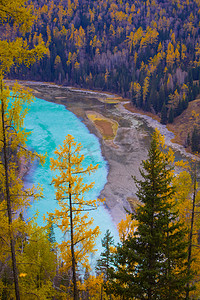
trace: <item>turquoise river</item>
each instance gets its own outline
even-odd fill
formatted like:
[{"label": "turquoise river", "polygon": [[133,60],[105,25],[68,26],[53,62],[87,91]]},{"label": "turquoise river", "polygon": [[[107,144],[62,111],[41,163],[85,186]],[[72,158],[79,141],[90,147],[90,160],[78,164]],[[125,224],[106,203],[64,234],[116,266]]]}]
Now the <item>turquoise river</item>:
[{"label": "turquoise river", "polygon": [[[48,212],[53,212],[58,205],[55,199],[54,188],[51,184],[53,174],[50,168],[50,157],[55,157],[54,152],[57,147],[62,144],[67,134],[71,134],[77,142],[81,143],[83,147],[82,152],[85,157],[84,164],[86,166],[92,163],[94,165],[99,164],[99,169],[85,180],[95,181],[94,188],[85,196],[91,199],[94,199],[98,197],[106,182],[108,170],[107,164],[102,156],[99,142],[95,135],[91,134],[87,128],[74,114],[69,111],[62,105],[51,103],[41,99],[36,98],[36,100],[31,104],[30,109],[25,119],[25,128],[33,133],[29,136],[28,143],[28,147],[35,150],[40,154],[48,154],[45,165],[41,167],[36,161],[31,170],[25,179],[27,187],[33,184],[39,184],[43,186],[43,197],[38,201],[33,203],[32,207],[28,210],[28,217],[32,217],[38,211],[39,213],[37,221],[38,225],[43,225],[43,216]],[[104,235],[107,229],[109,229],[114,237],[116,242],[118,241],[118,236],[116,228],[112,221],[108,211],[101,205],[96,211],[92,211],[91,214],[94,220],[94,225],[98,225],[101,231],[101,235],[97,241],[97,248],[101,250],[101,239]],[[62,234],[55,229],[57,241],[61,239],[65,238]]]}]

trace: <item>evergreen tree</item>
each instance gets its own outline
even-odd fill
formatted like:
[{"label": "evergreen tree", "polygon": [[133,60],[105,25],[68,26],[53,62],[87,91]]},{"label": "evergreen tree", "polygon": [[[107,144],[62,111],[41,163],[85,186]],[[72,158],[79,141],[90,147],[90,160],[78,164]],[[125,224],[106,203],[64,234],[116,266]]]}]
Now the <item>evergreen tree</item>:
[{"label": "evergreen tree", "polygon": [[166,153],[162,140],[157,130],[153,135],[152,142],[149,151],[147,160],[142,163],[143,168],[140,172],[143,178],[143,182],[135,179],[138,189],[137,196],[142,203],[133,216],[138,222],[138,226],[133,236],[129,236],[122,245],[118,245],[114,263],[115,269],[110,269],[110,274],[111,278],[109,286],[109,291],[117,295],[122,295],[124,299],[131,299],[135,297],[137,299],[169,299],[171,300],[184,299],[185,287],[189,279],[186,271],[187,245],[184,241],[184,236],[186,232],[182,224],[178,220],[178,215],[174,208],[175,203],[173,201],[174,189],[171,184],[173,176],[171,164],[173,160],[173,156],[171,151]]},{"label": "evergreen tree", "polygon": [[193,132],[192,131],[191,144],[192,152],[198,152],[199,150],[199,137],[197,128],[195,125]]},{"label": "evergreen tree", "polygon": [[174,117],[174,112],[172,107],[171,106],[169,113],[168,121],[169,123],[173,123]]},{"label": "evergreen tree", "polygon": [[111,237],[111,233],[108,229],[103,239],[101,240],[102,246],[105,250],[101,253],[101,259],[98,259],[96,268],[97,272],[103,273],[104,275],[105,281],[107,282],[109,278],[109,269],[111,266],[113,259],[113,253],[111,252],[111,248],[114,244],[114,240],[112,236]]},{"label": "evergreen tree", "polygon": [[164,102],[161,112],[161,124],[167,124],[167,109],[165,104]]}]

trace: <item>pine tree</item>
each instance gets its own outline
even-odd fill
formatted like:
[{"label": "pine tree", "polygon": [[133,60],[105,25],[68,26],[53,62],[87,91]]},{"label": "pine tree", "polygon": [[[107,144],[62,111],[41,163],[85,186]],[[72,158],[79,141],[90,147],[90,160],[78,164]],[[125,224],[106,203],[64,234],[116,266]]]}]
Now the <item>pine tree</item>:
[{"label": "pine tree", "polygon": [[171,164],[173,155],[171,151],[166,152],[159,134],[156,130],[153,135],[151,144],[148,155],[148,159],[141,164],[143,168],[140,172],[143,178],[143,181],[136,180],[138,189],[137,196],[142,203],[136,211],[136,213],[133,217],[138,221],[138,226],[133,236],[129,236],[122,245],[118,245],[115,257],[115,265],[116,269],[111,269],[110,274],[111,278],[109,287],[109,291],[115,294],[124,296],[124,299],[133,299],[131,298],[152,300],[161,299],[166,299],[175,300],[184,298],[185,286],[189,279],[186,271],[187,245],[184,241],[184,237],[186,232],[182,224],[177,220],[178,214],[174,210],[175,203],[173,201],[174,189],[171,185],[173,174]]}]

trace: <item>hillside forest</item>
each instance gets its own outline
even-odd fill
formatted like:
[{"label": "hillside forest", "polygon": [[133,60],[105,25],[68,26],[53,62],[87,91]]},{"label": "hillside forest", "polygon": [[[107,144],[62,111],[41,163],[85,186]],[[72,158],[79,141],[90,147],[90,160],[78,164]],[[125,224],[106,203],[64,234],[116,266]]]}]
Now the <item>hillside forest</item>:
[{"label": "hillside forest", "polygon": [[[0,296],[2,300],[48,300],[86,300],[93,299],[110,300],[139,299],[155,300],[200,299],[199,231],[199,204],[200,198],[197,179],[197,161],[187,162],[176,162],[172,149],[166,147],[164,139],[156,129],[153,133],[147,159],[141,162],[140,179],[133,178],[137,186],[138,206],[117,225],[120,241],[117,245],[108,229],[102,240],[102,251],[94,266],[90,261],[90,256],[95,253],[96,239],[100,232],[88,215],[88,211],[103,205],[103,199],[85,200],[84,193],[93,188],[94,183],[85,183],[83,179],[99,167],[90,165],[83,169],[82,163],[85,157],[81,154],[81,145],[77,143],[71,135],[67,135],[62,145],[55,149],[55,158],[51,158],[50,168],[54,173],[52,181],[58,206],[54,213],[49,213],[44,217],[46,226],[37,226],[37,216],[27,219],[26,211],[34,200],[42,199],[42,187],[36,186],[24,188],[22,166],[36,160],[43,165],[46,158],[26,147],[28,131],[23,126],[24,118],[28,111],[29,104],[33,99],[31,92],[16,83],[11,89],[5,86],[5,77],[56,81],[60,83],[116,91],[132,99],[134,104],[144,109],[161,112],[163,123],[171,110],[175,114],[195,98],[199,90],[199,70],[198,17],[200,1],[158,1],[108,2],[50,1],[0,0],[0,17],[1,27],[0,50],[0,246]],[[56,242],[54,231],[56,225],[61,230],[65,237],[60,243]]]},{"label": "hillside forest", "polygon": [[[36,20],[30,31],[23,35],[28,45],[32,48],[43,40],[48,50],[46,57],[32,65],[29,69],[20,66],[20,68],[14,67],[10,70],[9,77],[20,79],[27,79],[56,82],[60,84],[77,86],[92,89],[115,92],[131,99],[134,105],[157,114],[162,112],[162,123],[173,122],[174,117],[178,116],[187,106],[189,101],[195,99],[199,91],[200,68],[199,64],[200,52],[200,37],[199,24],[200,4],[198,0],[185,1],[173,0],[162,1],[158,0],[135,1],[115,0],[96,1],[82,0],[40,1],[34,0],[30,2]],[[11,40],[21,35],[16,27],[8,23],[1,31],[1,37]]]}]

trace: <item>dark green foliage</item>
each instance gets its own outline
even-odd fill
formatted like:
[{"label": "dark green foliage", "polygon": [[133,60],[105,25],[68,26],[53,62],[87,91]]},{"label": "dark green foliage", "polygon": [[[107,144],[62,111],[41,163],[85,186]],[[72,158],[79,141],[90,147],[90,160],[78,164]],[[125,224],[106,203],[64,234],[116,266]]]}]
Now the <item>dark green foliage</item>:
[{"label": "dark green foliage", "polygon": [[48,234],[46,235],[48,235],[48,239],[52,247],[53,250],[54,247],[56,242],[54,228],[53,218],[52,216],[49,220]]},{"label": "dark green foliage", "polygon": [[191,140],[189,132],[187,138],[186,142],[186,146],[190,146],[191,144]]},{"label": "dark green foliage", "polygon": [[174,113],[173,108],[170,108],[168,120],[168,123],[173,123],[174,117]]},{"label": "dark green foliage", "polygon": [[161,112],[161,124],[167,124],[167,108],[164,102]]},{"label": "dark green foliage", "polygon": [[114,240],[112,236],[111,237],[111,232],[108,230],[107,230],[105,235],[101,242],[102,242],[102,246],[104,249],[104,251],[100,254],[101,258],[97,260],[97,262],[96,269],[97,273],[103,273],[104,275],[105,282],[107,282],[109,278],[109,268],[111,267],[113,260],[113,253],[112,253],[110,248],[114,245]]},{"label": "dark green foliage", "polygon": [[185,293],[185,286],[189,279],[186,273],[186,268],[187,246],[184,239],[186,232],[182,224],[177,221],[179,215],[174,210],[174,205],[172,199],[175,190],[171,187],[172,177],[169,155],[160,149],[159,137],[157,132],[154,132],[152,141],[147,160],[142,163],[143,168],[140,172],[143,178],[143,182],[135,179],[138,189],[137,196],[143,204],[138,208],[136,213],[133,217],[138,221],[138,226],[133,237],[129,237],[122,245],[118,245],[117,251],[114,262],[115,268],[110,270],[111,278],[109,287],[109,291],[115,294],[124,296],[124,299],[143,299],[154,300],[158,299],[167,300],[173,300],[184,299]]},{"label": "dark green foliage", "polygon": [[195,126],[192,133],[191,142],[191,146],[192,152],[199,152],[200,150],[200,135],[196,126]]}]

